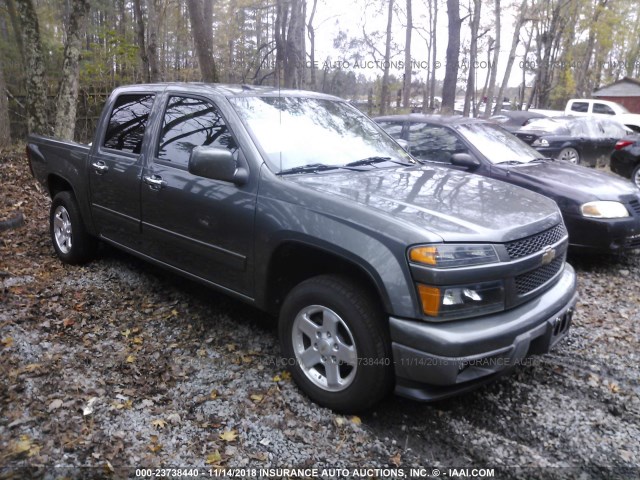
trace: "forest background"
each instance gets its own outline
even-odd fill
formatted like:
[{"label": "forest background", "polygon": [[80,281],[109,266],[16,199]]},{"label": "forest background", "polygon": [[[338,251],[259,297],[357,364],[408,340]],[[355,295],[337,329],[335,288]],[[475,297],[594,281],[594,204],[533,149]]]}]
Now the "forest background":
[{"label": "forest background", "polygon": [[102,107],[111,90],[118,85],[147,82],[198,81],[266,85],[320,91],[348,99],[368,114],[416,111],[460,111],[468,115],[487,116],[509,103],[512,108],[562,108],[569,97],[588,97],[595,88],[624,77],[640,78],[640,9],[637,0],[355,0],[341,3],[333,0],[0,0],[0,147],[22,140],[28,132],[47,134],[66,139],[89,141]]}]

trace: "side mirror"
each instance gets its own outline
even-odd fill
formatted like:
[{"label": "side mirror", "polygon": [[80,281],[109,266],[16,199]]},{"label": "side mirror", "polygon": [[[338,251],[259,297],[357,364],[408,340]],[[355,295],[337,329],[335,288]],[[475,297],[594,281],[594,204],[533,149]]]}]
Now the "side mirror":
[{"label": "side mirror", "polygon": [[244,185],[248,180],[248,170],[238,166],[233,154],[227,149],[203,146],[193,148],[190,156],[188,166],[188,170],[191,174],[211,179],[224,181],[233,183],[237,185]]},{"label": "side mirror", "polygon": [[480,162],[467,153],[454,153],[451,158],[451,162],[453,165],[467,168],[470,170],[476,169],[480,166]]}]

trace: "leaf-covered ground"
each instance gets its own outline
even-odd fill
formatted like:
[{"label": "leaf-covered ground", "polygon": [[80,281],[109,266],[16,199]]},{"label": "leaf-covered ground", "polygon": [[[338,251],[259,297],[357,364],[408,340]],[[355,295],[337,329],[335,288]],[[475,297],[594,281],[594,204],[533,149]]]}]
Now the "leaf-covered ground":
[{"label": "leaf-covered ground", "polygon": [[572,258],[579,273],[581,298],[570,338],[549,355],[534,358],[503,379],[467,395],[434,404],[420,404],[393,397],[363,417],[343,417],[315,405],[299,392],[279,363],[274,321],[260,312],[103,245],[97,260],[83,267],[64,266],[55,258],[48,235],[48,197],[33,181],[21,151],[0,152],[0,223],[23,213],[23,224],[0,233],[0,478],[87,478],[93,476],[135,477],[135,467],[199,467],[203,473],[219,467],[276,468],[356,468],[435,467],[502,468],[497,478],[638,478],[640,451],[640,255],[633,254],[620,258]]}]

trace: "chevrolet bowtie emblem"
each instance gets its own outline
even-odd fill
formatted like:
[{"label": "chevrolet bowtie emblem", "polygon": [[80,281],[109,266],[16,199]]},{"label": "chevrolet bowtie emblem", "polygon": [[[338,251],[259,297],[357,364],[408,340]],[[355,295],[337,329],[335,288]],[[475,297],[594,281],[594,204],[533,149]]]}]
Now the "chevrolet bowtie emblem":
[{"label": "chevrolet bowtie emblem", "polygon": [[555,259],[556,255],[556,250],[550,247],[547,247],[544,252],[542,256],[542,262],[541,262],[543,266],[546,265],[550,263]]}]

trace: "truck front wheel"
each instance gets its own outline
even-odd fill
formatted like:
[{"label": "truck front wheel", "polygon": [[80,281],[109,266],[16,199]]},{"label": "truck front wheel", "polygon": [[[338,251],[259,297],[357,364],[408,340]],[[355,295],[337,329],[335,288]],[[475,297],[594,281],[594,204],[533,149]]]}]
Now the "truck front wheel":
[{"label": "truck front wheel", "polygon": [[63,262],[71,264],[80,264],[88,261],[94,256],[98,240],[87,233],[79,211],[77,203],[72,193],[67,191],[62,191],[55,195],[52,202],[50,213],[50,231],[53,245],[57,255]]},{"label": "truck front wheel", "polygon": [[321,275],[302,282],[291,291],[284,302],[279,319],[279,335],[284,359],[295,381],[310,398],[319,404],[337,411],[352,412],[368,409],[388,394],[393,384],[393,370],[389,336],[385,327],[383,312],[367,291],[360,288],[348,278],[331,275]]}]

